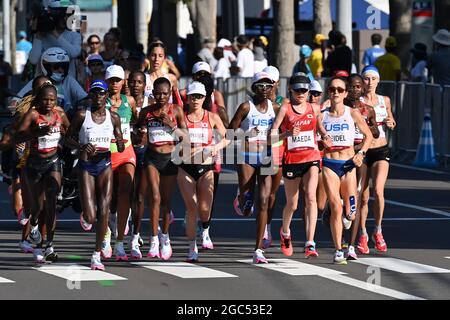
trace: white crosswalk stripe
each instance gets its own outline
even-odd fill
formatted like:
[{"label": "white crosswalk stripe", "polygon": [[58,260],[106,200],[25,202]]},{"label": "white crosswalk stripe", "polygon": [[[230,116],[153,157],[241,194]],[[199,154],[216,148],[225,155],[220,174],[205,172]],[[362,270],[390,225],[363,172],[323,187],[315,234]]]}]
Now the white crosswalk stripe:
[{"label": "white crosswalk stripe", "polygon": [[[270,263],[266,264],[257,264],[255,266],[295,276],[300,275],[314,275],[361,289],[382,295],[405,300],[424,300],[423,298],[412,295],[377,285],[354,279],[345,275],[345,273],[338,271],[321,267],[288,259],[270,259]],[[253,260],[238,260],[239,262],[253,264]]]},{"label": "white crosswalk stripe", "polygon": [[48,274],[65,279],[69,281],[103,281],[108,280],[112,281],[121,280],[126,280],[128,279],[113,274],[102,271],[96,270],[92,270],[88,267],[77,264],[54,264],[50,265],[44,265],[39,267],[35,267],[32,269]]},{"label": "white crosswalk stripe", "polygon": [[400,259],[386,257],[380,258],[373,257],[375,258],[361,258],[353,262],[380,268],[406,274],[413,273],[450,273],[450,270],[431,266]]},{"label": "white crosswalk stripe", "polygon": [[152,270],[161,272],[175,276],[180,278],[189,279],[212,278],[233,278],[238,276],[228,273],[216,270],[198,265],[190,263],[184,262],[137,262],[132,264],[136,265]]},{"label": "white crosswalk stripe", "polygon": [[14,283],[14,281],[1,277],[0,278],[0,283]]}]

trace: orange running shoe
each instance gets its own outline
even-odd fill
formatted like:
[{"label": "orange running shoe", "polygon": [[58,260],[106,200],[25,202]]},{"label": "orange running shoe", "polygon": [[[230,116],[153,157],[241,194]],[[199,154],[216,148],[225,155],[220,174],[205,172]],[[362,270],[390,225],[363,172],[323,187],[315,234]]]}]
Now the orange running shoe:
[{"label": "orange running shoe", "polygon": [[287,238],[284,237],[282,233],[282,228],[280,228],[280,234],[281,250],[283,254],[287,256],[291,256],[293,255],[293,251],[291,239],[291,235]]},{"label": "orange running shoe", "polygon": [[377,233],[372,234],[372,240],[375,244],[375,249],[380,252],[386,252],[387,250],[387,246],[385,241],[381,232]]},{"label": "orange running shoe", "polygon": [[305,257],[308,258],[318,257],[319,255],[316,249],[315,242],[308,242],[305,246]]},{"label": "orange running shoe", "polygon": [[368,246],[368,235],[366,234],[364,234],[360,236],[357,247],[359,253],[362,254],[369,254],[370,250]]}]

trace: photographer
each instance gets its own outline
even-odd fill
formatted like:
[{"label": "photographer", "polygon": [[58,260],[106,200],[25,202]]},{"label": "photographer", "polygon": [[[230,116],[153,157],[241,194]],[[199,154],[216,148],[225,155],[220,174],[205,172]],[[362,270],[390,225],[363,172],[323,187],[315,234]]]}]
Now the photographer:
[{"label": "photographer", "polygon": [[42,9],[35,10],[34,16],[31,22],[31,27],[34,34],[33,46],[29,56],[29,61],[36,66],[36,76],[43,73],[40,63],[41,56],[44,51],[51,47],[60,47],[64,49],[68,52],[70,58],[69,73],[72,77],[76,78],[75,59],[79,57],[81,53],[82,38],[78,32],[74,32],[67,29],[67,19],[71,14],[67,14],[67,7],[62,7],[59,1],[54,1],[49,3],[48,10]]}]

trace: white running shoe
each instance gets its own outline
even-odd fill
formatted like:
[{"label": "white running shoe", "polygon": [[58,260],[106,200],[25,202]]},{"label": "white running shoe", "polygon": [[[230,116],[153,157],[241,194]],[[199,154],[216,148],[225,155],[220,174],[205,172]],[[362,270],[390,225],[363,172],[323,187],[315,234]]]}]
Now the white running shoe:
[{"label": "white running shoe", "polygon": [[91,258],[91,270],[100,270],[104,271],[105,269],[104,265],[102,264],[100,256],[94,253]]},{"label": "white running shoe", "polygon": [[354,246],[350,245],[349,246],[346,252],[346,257],[347,261],[354,260],[358,260],[358,258],[354,248]]},{"label": "white running shoe", "polygon": [[162,234],[161,237],[161,259],[165,260],[169,260],[172,255],[172,248],[170,243],[170,239],[168,234]]},{"label": "white running shoe", "polygon": [[19,246],[22,252],[27,253],[33,253],[34,250],[31,243],[26,240],[24,240],[19,242]]},{"label": "white running shoe", "polygon": [[36,263],[45,263],[45,260],[44,255],[42,249],[43,248],[35,248],[33,252],[33,256]]},{"label": "white running shoe", "polygon": [[45,261],[48,262],[56,262],[58,258],[58,256],[56,252],[54,250],[52,246],[47,246],[44,253]]},{"label": "white running shoe", "polygon": [[271,246],[272,240],[271,230],[271,226],[270,224],[266,224],[265,230],[262,242],[262,248],[265,249],[269,248]]},{"label": "white running shoe", "polygon": [[259,264],[268,263],[268,261],[265,257],[264,255],[264,251],[260,249],[256,249],[253,255],[253,263],[255,264]]},{"label": "white running shoe", "polygon": [[333,263],[334,261],[334,264],[342,265],[346,265],[347,263],[347,261],[344,255],[343,251],[340,250],[336,250],[335,253]]},{"label": "white running shoe", "polygon": [[159,239],[157,238],[154,240],[153,241],[153,236],[150,245],[150,249],[147,255],[147,257],[152,258],[156,258],[154,257],[160,258],[159,243]]},{"label": "white running shoe", "polygon": [[190,243],[188,255],[187,262],[197,262],[198,260],[198,250],[196,241],[194,239],[194,244]]},{"label": "white running shoe", "polygon": [[38,225],[34,226],[31,226],[31,228],[29,236],[30,242],[33,244],[37,244],[41,243],[42,239],[41,233],[40,232],[38,228]]},{"label": "white running shoe", "polygon": [[210,250],[214,249],[214,247],[209,235],[209,228],[205,229],[203,229],[202,234],[202,248],[205,249],[210,249]]},{"label": "white running shoe", "polygon": [[134,259],[142,259],[142,254],[140,250],[139,240],[140,236],[138,235],[133,235],[133,238],[131,242],[131,258]]},{"label": "white running shoe", "polygon": [[352,224],[352,220],[348,220],[343,213],[342,218],[343,225],[346,230],[350,229],[350,228]]},{"label": "white running shoe", "polygon": [[92,224],[91,224],[84,219],[83,214],[84,213],[80,213],[80,224],[83,230],[86,231],[90,231],[92,228]]},{"label": "white running shoe", "polygon": [[124,246],[122,241],[116,241],[116,243],[114,249],[114,254],[116,258],[116,261],[128,261],[128,257],[124,249]]},{"label": "white running shoe", "polygon": [[102,240],[101,255],[102,257],[106,259],[108,259],[112,257],[112,255],[113,251],[110,242],[111,241],[105,240],[103,242]]}]

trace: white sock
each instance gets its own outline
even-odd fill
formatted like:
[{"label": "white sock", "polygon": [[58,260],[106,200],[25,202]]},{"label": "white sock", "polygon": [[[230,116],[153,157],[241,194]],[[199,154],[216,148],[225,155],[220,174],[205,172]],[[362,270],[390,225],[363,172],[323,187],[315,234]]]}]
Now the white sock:
[{"label": "white sock", "polygon": [[158,236],[152,236],[151,238],[151,242],[154,243],[155,242],[159,242],[159,240]]},{"label": "white sock", "polygon": [[366,228],[362,228],[361,231],[361,235],[366,235],[367,236],[368,235],[367,232]]},{"label": "white sock", "polygon": [[100,258],[100,252],[94,251],[93,256],[96,258]]},{"label": "white sock", "polygon": [[374,230],[374,233],[382,233],[382,229],[381,226],[376,226]]},{"label": "white sock", "polygon": [[288,233],[284,233],[282,230],[281,234],[282,234],[284,238],[289,238],[290,236],[290,230]]}]

